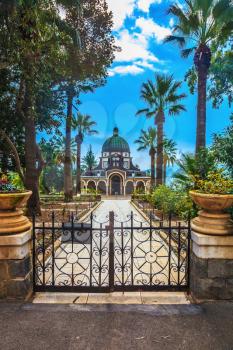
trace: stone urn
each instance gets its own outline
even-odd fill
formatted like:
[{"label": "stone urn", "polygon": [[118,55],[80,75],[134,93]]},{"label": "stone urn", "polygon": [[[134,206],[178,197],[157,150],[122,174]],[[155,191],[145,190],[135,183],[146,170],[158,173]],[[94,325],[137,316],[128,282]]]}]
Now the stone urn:
[{"label": "stone urn", "polygon": [[191,226],[193,230],[198,233],[210,235],[233,235],[233,222],[230,214],[226,213],[226,209],[229,209],[233,204],[233,194],[209,194],[201,193],[197,191],[190,191],[190,195],[193,200],[198,206],[202,208],[199,212],[197,217],[192,220]]},{"label": "stone urn", "polygon": [[32,193],[31,191],[23,191],[25,192],[0,193],[0,234],[11,234],[24,232],[31,228],[31,224],[28,218],[23,215],[22,207],[26,204]]}]

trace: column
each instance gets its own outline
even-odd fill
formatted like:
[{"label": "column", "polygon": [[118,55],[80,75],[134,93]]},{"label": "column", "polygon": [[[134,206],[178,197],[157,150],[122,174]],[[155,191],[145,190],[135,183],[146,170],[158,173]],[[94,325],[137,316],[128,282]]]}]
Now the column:
[{"label": "column", "polygon": [[231,235],[222,236],[201,234],[193,230],[191,236],[192,239],[190,279],[190,291],[194,300],[222,300],[233,299],[233,231]]},{"label": "column", "polygon": [[33,289],[32,284],[32,269],[31,246],[31,240],[32,234],[31,229],[27,230],[27,231],[16,234],[0,234],[0,299],[16,299],[25,300],[29,298],[32,293]]}]

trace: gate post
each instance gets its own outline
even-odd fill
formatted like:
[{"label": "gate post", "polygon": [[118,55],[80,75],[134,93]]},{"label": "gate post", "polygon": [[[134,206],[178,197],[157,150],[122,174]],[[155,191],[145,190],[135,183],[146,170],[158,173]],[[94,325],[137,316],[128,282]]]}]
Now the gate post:
[{"label": "gate post", "polygon": [[0,299],[6,299],[10,300],[12,299],[25,300],[29,298],[33,290],[32,273],[31,250],[31,244],[32,230],[30,229],[26,231],[18,233],[10,234],[0,234]]},{"label": "gate post", "polygon": [[223,236],[201,234],[193,230],[191,234],[192,242],[190,261],[190,293],[194,300],[201,300],[205,301],[210,300],[233,300],[233,234]]},{"label": "gate post", "polygon": [[112,211],[110,212],[109,213],[109,282],[110,292],[113,292],[114,290],[114,212]]}]

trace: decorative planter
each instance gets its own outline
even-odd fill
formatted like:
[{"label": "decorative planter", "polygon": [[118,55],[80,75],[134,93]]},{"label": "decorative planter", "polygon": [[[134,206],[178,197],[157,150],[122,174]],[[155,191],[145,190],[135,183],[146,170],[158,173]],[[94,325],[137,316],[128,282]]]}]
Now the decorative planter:
[{"label": "decorative planter", "polygon": [[202,210],[198,212],[198,217],[194,218],[191,225],[193,230],[198,233],[210,235],[233,235],[233,222],[230,215],[224,211],[229,208],[233,205],[233,194],[228,194],[224,195],[218,194],[208,194],[202,193],[195,191],[190,191],[190,195],[193,200]]},{"label": "decorative planter", "polygon": [[32,193],[31,191],[24,191],[26,192],[4,193],[0,193],[0,234],[11,234],[18,233],[26,231],[31,228],[31,223],[27,217],[23,216],[23,212],[21,208],[26,204]]}]

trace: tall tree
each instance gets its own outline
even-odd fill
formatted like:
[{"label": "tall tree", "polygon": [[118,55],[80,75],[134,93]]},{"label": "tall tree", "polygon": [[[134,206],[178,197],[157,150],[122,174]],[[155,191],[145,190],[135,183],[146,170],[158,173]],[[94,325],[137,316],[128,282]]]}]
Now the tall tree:
[{"label": "tall tree", "polygon": [[164,184],[166,184],[167,170],[167,166],[173,166],[176,161],[177,157],[177,146],[176,142],[171,139],[164,138],[164,145],[163,143],[164,151],[164,159],[163,174],[163,178]]},{"label": "tall tree", "polygon": [[74,38],[74,41],[65,43],[67,58],[66,70],[60,88],[65,91],[67,102],[66,135],[66,143],[65,176],[64,180],[65,190],[65,199],[68,201],[72,199],[72,174],[70,146],[72,123],[72,117],[73,103],[78,101],[80,93],[84,91],[92,90],[106,83],[107,69],[111,65],[114,58],[114,52],[116,48],[114,44],[114,37],[112,33],[113,22],[112,19],[112,14],[108,9],[107,0],[88,0],[82,2],[82,9],[81,14],[73,7],[66,12],[65,19],[68,25],[75,28],[79,34],[80,41]]},{"label": "tall tree", "polygon": [[149,150],[149,153],[151,161],[151,189],[152,191],[155,185],[155,157],[156,153],[157,137],[157,132],[156,128],[150,127],[149,127],[147,131],[143,130],[141,130],[141,134],[139,138],[134,142],[139,145],[137,151]]},{"label": "tall tree", "polygon": [[83,170],[84,168],[86,172],[87,171],[91,172],[97,165],[97,160],[93,151],[92,152],[92,147],[90,144],[89,149],[85,157],[83,157],[82,162]]},{"label": "tall tree", "polygon": [[[231,0],[185,0],[185,6],[181,8],[180,4],[175,4],[171,5],[168,13],[174,15],[177,22],[174,27],[173,34],[165,38],[165,42],[175,42],[181,47],[181,55],[186,58],[187,57],[194,52],[194,63],[197,71],[198,79],[198,94],[197,117],[196,146],[196,154],[200,148],[205,147],[206,143],[206,107],[207,85],[207,79],[208,73],[211,63],[211,42],[223,43],[228,38],[233,29],[233,4]],[[190,44],[191,47],[185,49],[185,46]]]},{"label": "tall tree", "polygon": [[[229,106],[231,107],[233,100],[233,36],[227,42],[220,46],[215,44],[211,45],[212,56],[211,65],[209,71],[207,85],[207,99],[211,100],[213,108],[219,108],[220,106],[227,98]],[[185,80],[187,81],[191,93],[194,94],[197,89],[197,78],[198,80],[197,72],[194,66],[190,69],[189,69],[185,76]]]},{"label": "tall tree", "polygon": [[216,157],[221,164],[225,165],[231,177],[233,178],[233,112],[230,118],[231,119],[231,123],[222,133],[216,134],[214,135],[214,139],[212,147],[212,149]]},{"label": "tall tree", "polygon": [[181,102],[186,96],[184,93],[179,94],[178,90],[181,86],[182,82],[174,80],[172,75],[165,75],[155,74],[155,83],[150,80],[142,85],[141,94],[141,98],[147,103],[148,107],[137,112],[137,115],[146,115],[147,118],[154,118],[155,125],[157,125],[157,156],[156,179],[156,184],[158,185],[163,183],[163,149],[164,129],[165,115],[167,112],[169,116],[175,115],[179,115],[181,112],[186,110],[184,106]]},{"label": "tall tree", "polygon": [[74,130],[76,130],[77,134],[75,140],[77,144],[77,159],[76,180],[76,194],[81,193],[81,147],[83,142],[86,135],[94,135],[98,133],[99,132],[92,127],[96,126],[96,122],[92,120],[90,116],[88,115],[84,115],[79,112],[78,111],[77,116],[77,117],[72,119],[72,125]]},{"label": "tall tree", "polygon": [[[63,166],[64,168],[65,160],[65,156],[66,158],[65,151],[65,146],[66,138],[63,136],[56,136],[53,143],[53,151],[55,163]],[[76,143],[74,139],[75,138],[71,138],[70,146],[71,152],[71,159],[72,163],[75,163],[76,159]]]},{"label": "tall tree", "polygon": [[51,88],[53,80],[56,80],[58,67],[60,62],[64,57],[64,53],[60,44],[65,35],[63,31],[60,31],[56,22],[59,22],[59,17],[58,6],[62,1],[34,0],[24,1],[12,1],[8,3],[10,6],[4,6],[4,1],[0,4],[2,8],[0,26],[0,38],[1,42],[0,61],[5,63],[5,68],[15,73],[15,78],[12,82],[17,90],[14,103],[15,109],[14,117],[16,122],[18,117],[22,122],[25,136],[24,139],[25,166],[24,179],[24,184],[26,188],[31,189],[33,193],[29,201],[29,214],[40,212],[39,195],[39,178],[44,164],[39,147],[36,142],[36,130],[37,126],[41,127],[41,116],[47,127],[55,126],[49,117],[53,115],[47,105],[48,99],[53,95],[52,99],[57,93]]}]

